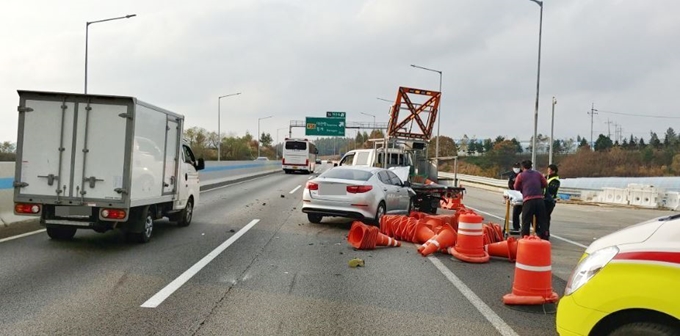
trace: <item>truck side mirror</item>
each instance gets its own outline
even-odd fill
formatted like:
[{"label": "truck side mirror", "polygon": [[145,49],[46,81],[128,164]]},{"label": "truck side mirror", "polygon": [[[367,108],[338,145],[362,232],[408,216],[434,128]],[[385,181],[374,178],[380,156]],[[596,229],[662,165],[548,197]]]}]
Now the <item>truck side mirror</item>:
[{"label": "truck side mirror", "polygon": [[203,158],[199,158],[197,163],[195,167],[197,171],[199,170],[203,170],[205,167],[205,162]]}]

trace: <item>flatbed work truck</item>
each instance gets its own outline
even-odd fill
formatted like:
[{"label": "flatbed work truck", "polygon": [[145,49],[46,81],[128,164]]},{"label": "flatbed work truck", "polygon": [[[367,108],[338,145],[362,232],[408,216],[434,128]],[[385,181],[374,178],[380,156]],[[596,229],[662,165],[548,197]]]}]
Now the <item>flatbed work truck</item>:
[{"label": "flatbed work truck", "polygon": [[128,240],[145,243],[151,239],[155,220],[167,217],[180,226],[187,226],[191,223],[194,209],[199,200],[200,192],[198,171],[205,167],[204,159],[196,159],[190,147],[182,140],[184,116],[139,100],[135,97],[19,90],[17,155],[14,184],[14,214],[19,215],[40,216],[40,222],[53,240],[65,240],[73,238],[78,229],[90,229],[101,233],[114,229],[121,229]]}]

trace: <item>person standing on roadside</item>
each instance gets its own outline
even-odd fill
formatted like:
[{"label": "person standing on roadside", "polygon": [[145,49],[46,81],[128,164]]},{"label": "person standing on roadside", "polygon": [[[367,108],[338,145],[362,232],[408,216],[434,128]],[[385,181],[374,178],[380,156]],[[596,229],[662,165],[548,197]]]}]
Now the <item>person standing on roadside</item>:
[{"label": "person standing on roadside", "polygon": [[[522,204],[513,206],[512,216],[512,220],[513,228],[510,232],[512,234],[518,234],[520,231],[520,215],[522,211]],[[509,177],[508,184],[508,190],[515,190],[514,185],[517,177],[521,171],[521,166],[519,162],[516,162],[513,166]]]},{"label": "person standing on roadside", "polygon": [[544,201],[544,189],[548,186],[546,178],[539,172],[532,169],[532,161],[526,160],[521,163],[524,169],[515,179],[514,189],[522,192],[523,198],[521,233],[522,237],[530,235],[530,230],[535,216],[536,221],[536,235],[545,240],[549,240],[549,232],[546,209]]},{"label": "person standing on roadside", "polygon": [[558,174],[558,167],[554,164],[550,164],[548,167],[548,173],[546,177],[548,185],[545,191],[545,195],[544,200],[546,209],[547,219],[547,226],[546,233],[549,237],[549,229],[551,222],[551,215],[556,205],[558,191],[560,186],[560,182]]}]

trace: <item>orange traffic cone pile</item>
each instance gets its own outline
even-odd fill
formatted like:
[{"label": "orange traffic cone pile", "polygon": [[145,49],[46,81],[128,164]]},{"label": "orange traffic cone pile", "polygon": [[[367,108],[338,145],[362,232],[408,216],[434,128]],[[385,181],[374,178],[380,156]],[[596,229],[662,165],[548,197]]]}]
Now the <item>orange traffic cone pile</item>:
[{"label": "orange traffic cone pile", "polygon": [[362,250],[368,250],[375,249],[376,246],[393,246],[397,247],[401,246],[401,243],[395,239],[380,233],[378,228],[373,226],[369,226],[359,221],[355,221],[350,229],[348,237],[348,241],[354,248]]},{"label": "orange traffic cone pile", "polygon": [[500,242],[504,240],[503,235],[503,231],[502,227],[498,224],[493,223],[483,224],[484,241],[484,245]]},{"label": "orange traffic cone pile", "polygon": [[518,241],[517,256],[512,293],[508,294],[503,297],[503,303],[510,305],[537,305],[557,302],[559,297],[552,289],[551,258],[551,245],[549,241],[541,239],[535,236],[526,236]]}]

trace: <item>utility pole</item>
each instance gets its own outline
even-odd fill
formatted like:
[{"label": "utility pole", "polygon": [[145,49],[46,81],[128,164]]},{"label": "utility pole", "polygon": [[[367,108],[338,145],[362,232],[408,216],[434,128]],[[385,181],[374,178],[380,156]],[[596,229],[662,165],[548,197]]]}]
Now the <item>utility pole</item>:
[{"label": "utility pole", "polygon": [[549,160],[549,164],[553,164],[553,158],[554,130],[554,120],[555,106],[557,103],[557,101],[553,95],[552,102],[552,107],[551,128],[550,141]]},{"label": "utility pole", "polygon": [[594,118],[593,120],[594,114],[598,114],[595,112],[599,110],[594,109],[594,103],[592,103],[591,108],[591,110],[587,113],[591,115],[591,125],[590,144],[591,150],[594,150],[593,135],[593,126]]},{"label": "utility pole", "polygon": [[608,138],[612,139],[611,138],[611,132],[610,127],[612,123],[609,119],[609,117],[606,123],[608,126]]}]

